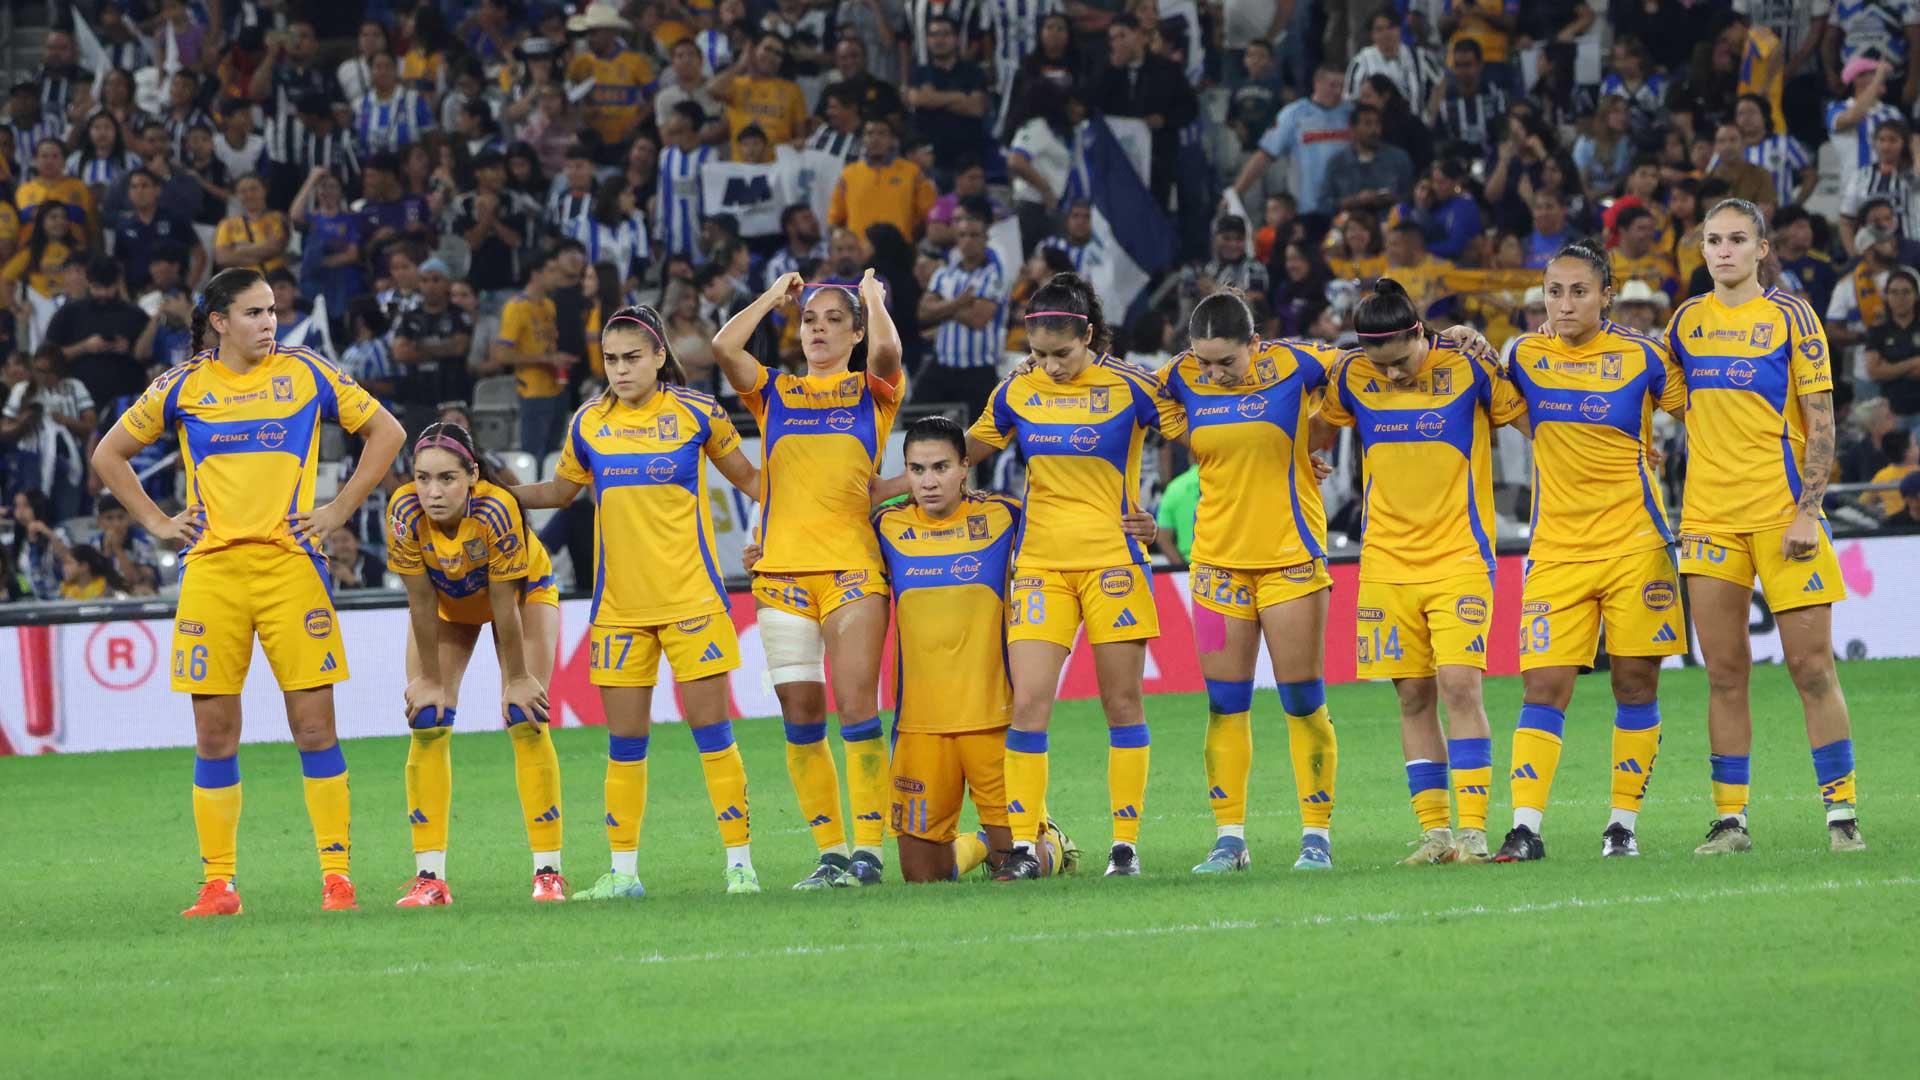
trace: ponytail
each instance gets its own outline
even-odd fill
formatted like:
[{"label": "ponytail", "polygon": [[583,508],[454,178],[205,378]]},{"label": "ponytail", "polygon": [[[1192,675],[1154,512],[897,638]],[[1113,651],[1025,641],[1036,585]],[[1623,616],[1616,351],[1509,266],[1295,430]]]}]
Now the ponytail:
[{"label": "ponytail", "polygon": [[1057,273],[1037,290],[1027,304],[1026,324],[1029,330],[1039,329],[1076,335],[1090,330],[1089,348],[1097,354],[1108,353],[1113,340],[1099,297],[1091,284],[1077,273]]},{"label": "ponytail", "polygon": [[[660,382],[685,386],[687,382],[687,376],[668,339],[663,317],[653,306],[641,304],[622,307],[605,320],[601,329],[602,339],[608,331],[628,328],[628,324],[637,324],[665,355],[658,376]],[[604,399],[604,409],[609,411],[617,398],[609,392]]]},{"label": "ponytail", "polygon": [[1254,335],[1254,321],[1252,313],[1242,294],[1236,289],[1224,289],[1202,299],[1195,307],[1189,321],[1188,333],[1189,341],[1208,340],[1228,340],[1238,343],[1245,343]]},{"label": "ponytail", "polygon": [[1405,287],[1390,277],[1380,277],[1374,282],[1373,292],[1360,300],[1354,309],[1353,328],[1364,344],[1382,344],[1415,336],[1421,327],[1420,315]]},{"label": "ponytail", "polygon": [[199,355],[210,325],[210,315],[216,312],[225,315],[238,295],[256,284],[263,283],[266,279],[257,269],[250,267],[234,267],[222,271],[209,280],[195,308],[191,324],[190,355]]}]

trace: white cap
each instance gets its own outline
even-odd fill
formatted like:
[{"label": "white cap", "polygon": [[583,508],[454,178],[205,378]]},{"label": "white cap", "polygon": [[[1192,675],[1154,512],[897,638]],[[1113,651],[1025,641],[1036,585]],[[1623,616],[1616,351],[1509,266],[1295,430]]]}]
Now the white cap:
[{"label": "white cap", "polygon": [[1663,310],[1669,306],[1670,301],[1664,291],[1653,288],[1642,280],[1634,279],[1627,282],[1616,292],[1615,304],[1632,303],[1646,303],[1651,304]]},{"label": "white cap", "polygon": [[1525,291],[1521,307],[1545,306],[1544,288],[1540,286],[1532,286]]}]

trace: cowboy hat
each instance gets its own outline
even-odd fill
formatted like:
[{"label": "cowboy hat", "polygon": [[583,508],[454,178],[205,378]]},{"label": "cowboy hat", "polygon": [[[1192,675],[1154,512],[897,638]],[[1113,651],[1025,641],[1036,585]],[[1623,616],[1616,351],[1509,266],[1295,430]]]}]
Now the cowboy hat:
[{"label": "cowboy hat", "polygon": [[608,29],[630,31],[632,27],[629,21],[625,19],[614,4],[596,1],[587,6],[584,14],[569,18],[567,25],[568,32],[583,33],[601,29]]},{"label": "cowboy hat", "polygon": [[1663,291],[1654,289],[1642,280],[1634,279],[1625,283],[1615,295],[1615,304],[1636,303],[1645,303],[1664,309],[1669,305],[1669,299]]}]

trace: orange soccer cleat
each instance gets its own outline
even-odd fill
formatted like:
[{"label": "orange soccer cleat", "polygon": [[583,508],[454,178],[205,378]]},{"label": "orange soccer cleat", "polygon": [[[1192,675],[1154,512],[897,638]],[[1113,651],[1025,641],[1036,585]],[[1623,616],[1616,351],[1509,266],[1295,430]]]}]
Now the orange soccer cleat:
[{"label": "orange soccer cleat", "polygon": [[353,883],[345,875],[329,874],[323,877],[323,888],[322,911],[358,911]]},{"label": "orange soccer cleat", "polygon": [[421,875],[414,878],[406,895],[396,902],[397,907],[418,907],[447,906],[451,904],[451,896],[449,886],[445,881],[431,876]]},{"label": "orange soccer cleat", "polygon": [[222,916],[242,914],[242,906],[240,896],[230,880],[216,879],[204,883],[193,905],[180,914],[185,917]]},{"label": "orange soccer cleat", "polygon": [[546,871],[535,874],[533,881],[532,900],[539,902],[564,902],[567,897],[567,884],[565,879],[560,873],[553,871]]}]

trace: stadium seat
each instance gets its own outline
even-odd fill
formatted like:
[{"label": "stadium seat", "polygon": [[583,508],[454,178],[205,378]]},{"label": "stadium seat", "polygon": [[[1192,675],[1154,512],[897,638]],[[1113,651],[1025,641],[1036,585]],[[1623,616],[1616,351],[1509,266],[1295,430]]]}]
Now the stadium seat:
[{"label": "stadium seat", "polygon": [[482,450],[498,453],[515,449],[518,444],[517,422],[519,398],[515,379],[511,376],[491,376],[475,383],[473,405],[470,414],[474,425],[472,434]]},{"label": "stadium seat", "polygon": [[521,483],[535,483],[540,477],[536,475],[537,459],[531,454],[518,450],[498,451],[501,464],[512,471]]}]

